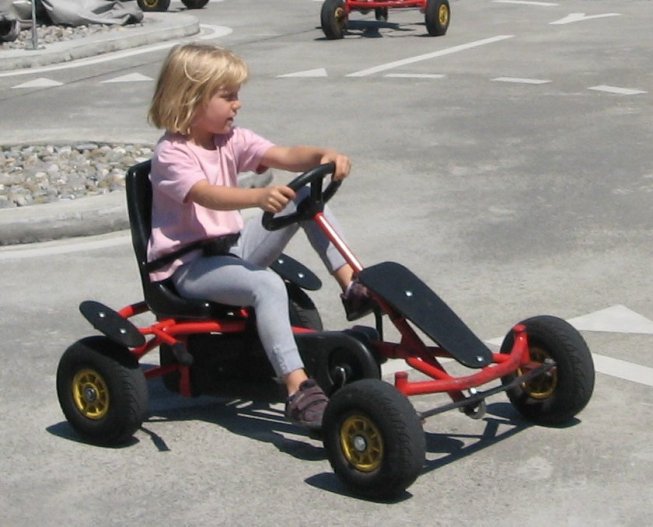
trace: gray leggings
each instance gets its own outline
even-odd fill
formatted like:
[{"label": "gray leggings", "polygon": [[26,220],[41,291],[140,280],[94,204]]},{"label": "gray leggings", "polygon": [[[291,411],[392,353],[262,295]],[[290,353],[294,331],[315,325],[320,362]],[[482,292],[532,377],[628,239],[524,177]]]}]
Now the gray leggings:
[{"label": "gray leggings", "polygon": [[[331,273],[346,263],[344,259],[313,221],[307,221],[292,225],[276,231],[266,231],[261,224],[262,212],[247,221],[237,244],[230,251],[232,255],[200,257],[179,268],[171,278],[181,296],[189,298],[205,299],[229,305],[250,306],[255,310],[258,333],[266,353],[277,375],[282,377],[303,366],[292,332],[288,311],[288,298],[284,282],[277,274],[267,268],[281,253],[299,227],[303,228],[310,242]],[[295,201],[285,209],[291,213],[306,194],[300,191]],[[329,222],[339,231],[336,222],[328,208],[323,211]]]}]

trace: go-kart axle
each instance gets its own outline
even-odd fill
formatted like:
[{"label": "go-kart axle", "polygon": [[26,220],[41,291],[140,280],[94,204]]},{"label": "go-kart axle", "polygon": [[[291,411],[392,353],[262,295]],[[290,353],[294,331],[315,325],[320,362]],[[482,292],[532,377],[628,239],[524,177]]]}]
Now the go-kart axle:
[{"label": "go-kart axle", "polygon": [[483,391],[477,391],[468,396],[456,401],[453,401],[444,405],[419,413],[419,417],[423,419],[457,408],[472,408],[481,403],[488,397],[511,389],[534,378],[547,372],[556,366],[553,361],[548,360],[542,365],[514,378],[511,382]]}]

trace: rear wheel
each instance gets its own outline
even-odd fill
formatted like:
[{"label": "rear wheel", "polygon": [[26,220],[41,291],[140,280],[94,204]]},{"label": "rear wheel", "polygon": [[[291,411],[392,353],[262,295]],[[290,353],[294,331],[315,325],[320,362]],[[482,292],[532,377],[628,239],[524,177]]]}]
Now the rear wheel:
[{"label": "rear wheel", "polygon": [[323,429],[325,446],[331,466],[338,477],[354,493],[371,499],[390,499],[398,497],[415,481],[423,465],[425,454],[425,439],[419,419],[411,403],[391,385],[379,380],[365,379],[344,386],[332,396],[325,412]]},{"label": "rear wheel", "polygon": [[348,17],[343,0],[325,0],[322,6],[321,13],[321,27],[328,40],[343,39],[347,23]]},{"label": "rear wheel", "polygon": [[425,10],[425,22],[428,33],[432,36],[442,36],[446,34],[450,21],[451,12],[448,0],[428,0]]},{"label": "rear wheel", "polygon": [[286,282],[289,300],[289,313],[291,325],[302,327],[318,331],[323,331],[323,324],[319,313],[315,305],[309,296],[298,286],[289,282]]},{"label": "rear wheel", "polygon": [[171,0],[137,0],[137,3],[140,9],[145,12],[164,12],[168,10]]},{"label": "rear wheel", "polygon": [[129,353],[128,349],[113,342],[105,337],[84,338],[70,346],[62,356],[58,365],[56,382],[58,398],[64,414],[71,425],[80,436],[91,443],[103,445],[116,445],[126,442],[141,425],[146,416],[148,401],[147,383],[136,359]]},{"label": "rear wheel", "polygon": [[[541,424],[558,425],[568,421],[583,409],[588,403],[593,392],[595,377],[594,366],[589,348],[578,331],[566,321],[553,316],[536,316],[521,322],[526,328],[531,360],[537,363],[552,361],[555,365],[549,370],[507,391],[507,395],[513,405],[525,418]],[[514,336],[512,330],[505,338],[501,348],[501,353],[508,353],[513,348]],[[518,370],[516,374],[504,377],[502,381],[507,384],[524,371]]]},{"label": "rear wheel", "polygon": [[189,9],[200,9],[207,5],[208,1],[210,0],[182,0],[182,4]]}]

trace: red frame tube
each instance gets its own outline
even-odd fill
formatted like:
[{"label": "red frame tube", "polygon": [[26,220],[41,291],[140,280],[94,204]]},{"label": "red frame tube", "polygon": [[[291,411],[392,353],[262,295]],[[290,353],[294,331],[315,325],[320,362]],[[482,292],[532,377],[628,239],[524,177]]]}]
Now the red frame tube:
[{"label": "red frame tube", "polygon": [[373,0],[369,1],[361,0],[345,0],[345,4],[348,12],[353,9],[361,9],[363,10],[379,8],[398,8],[425,7],[427,0]]}]

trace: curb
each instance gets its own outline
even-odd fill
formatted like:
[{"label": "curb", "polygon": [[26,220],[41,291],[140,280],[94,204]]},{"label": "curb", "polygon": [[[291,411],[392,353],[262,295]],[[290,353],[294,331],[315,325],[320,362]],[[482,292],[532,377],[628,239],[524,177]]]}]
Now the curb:
[{"label": "curb", "polygon": [[0,72],[25,69],[31,69],[95,56],[103,54],[166,41],[200,33],[199,20],[194,16],[177,13],[152,13],[148,12],[144,14],[143,25],[138,27],[117,26],[115,30],[83,38],[49,44],[45,47],[36,50],[24,49],[13,49],[0,52]]},{"label": "curb", "polygon": [[[125,190],[100,195],[84,197],[73,200],[64,200],[47,204],[7,209],[0,209],[0,247],[57,240],[61,239],[96,235],[129,229],[129,222]],[[258,187],[268,185],[274,176],[271,170],[262,174],[246,173],[239,176],[239,185],[243,187]]]},{"label": "curb", "polygon": [[0,246],[23,244],[55,240],[60,239],[101,234],[129,228],[125,191],[115,191],[108,194],[86,197],[47,204],[0,210]]},{"label": "curb", "polygon": [[[0,246],[34,243],[76,237],[103,234],[129,228],[125,191],[116,191],[107,194],[20,208],[0,209]],[[119,26],[113,31],[78,39],[50,44],[42,49],[32,50],[23,49],[0,51],[0,72],[22,70],[28,73],[32,69],[100,55],[108,53],[195,35],[201,31],[197,17],[176,13],[144,13],[144,25],[132,29]]]}]

